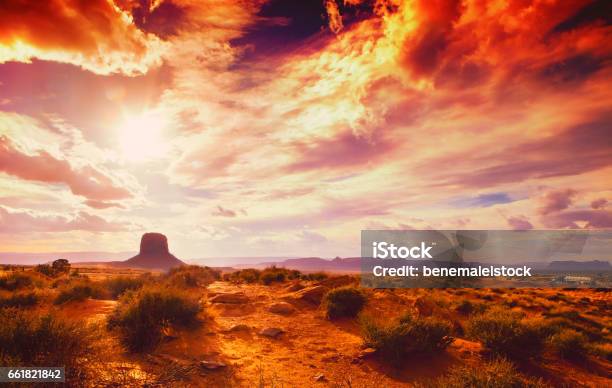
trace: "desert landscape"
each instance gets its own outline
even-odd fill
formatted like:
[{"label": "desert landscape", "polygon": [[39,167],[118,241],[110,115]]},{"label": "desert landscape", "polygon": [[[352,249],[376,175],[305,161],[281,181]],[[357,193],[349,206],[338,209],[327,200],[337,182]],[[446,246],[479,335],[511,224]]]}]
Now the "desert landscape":
[{"label": "desert landscape", "polygon": [[135,258],[123,262],[73,265],[62,259],[36,266],[4,265],[0,278],[0,364],[7,366],[65,366],[68,386],[197,387],[523,387],[608,386],[612,380],[612,322],[610,289],[361,289],[358,275],[300,271],[279,267],[227,270],[183,264],[168,252],[167,240],[160,234],[144,234],[137,263],[157,269],[129,267]]}]

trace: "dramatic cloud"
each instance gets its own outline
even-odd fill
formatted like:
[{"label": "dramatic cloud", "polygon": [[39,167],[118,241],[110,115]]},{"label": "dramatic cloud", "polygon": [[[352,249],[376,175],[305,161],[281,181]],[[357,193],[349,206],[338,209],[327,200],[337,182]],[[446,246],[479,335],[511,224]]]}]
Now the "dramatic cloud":
[{"label": "dramatic cloud", "polygon": [[608,203],[608,200],[604,198],[600,198],[591,202],[591,208],[596,210],[605,208]]},{"label": "dramatic cloud", "polygon": [[548,193],[544,196],[542,205],[539,210],[540,215],[545,215],[567,209],[573,202],[573,198],[576,196],[577,192],[571,189],[567,189],[565,190],[553,191]]},{"label": "dramatic cloud", "polygon": [[230,209],[223,208],[222,206],[217,206],[215,210],[212,213],[213,216],[223,217],[227,217],[231,218],[236,217],[237,213],[234,211]]},{"label": "dramatic cloud", "polygon": [[126,230],[128,226],[118,223],[110,222],[100,217],[84,212],[80,212],[71,217],[63,215],[36,214],[27,211],[10,209],[0,206],[0,233],[13,234],[44,232],[63,232],[78,231],[101,232],[116,232]]},{"label": "dramatic cloud", "polygon": [[7,0],[0,2],[0,63],[10,61],[30,62],[33,58],[74,64],[99,74],[106,74],[118,72],[130,75],[145,73],[148,69],[159,64],[162,47],[162,42],[152,34],[144,33],[135,26],[130,15],[116,6],[111,0],[58,0],[36,1]]},{"label": "dramatic cloud", "polygon": [[[127,219],[175,237],[180,255],[355,255],[359,250],[359,231],[370,226],[385,228],[605,228],[608,223],[609,178],[612,173],[612,140],[610,133],[612,97],[612,33],[605,1],[353,0],[289,1],[245,0],[173,0],[157,1],[111,0],[11,1],[0,4],[0,172],[0,204],[30,214],[32,223],[48,230],[55,214],[64,214],[63,227],[85,214],[112,219]],[[91,245],[131,249],[124,238],[110,241],[96,239]],[[48,241],[16,242],[25,248]]]},{"label": "dramatic cloud", "polygon": [[131,197],[131,193],[125,188],[119,186],[109,177],[91,166],[87,166],[77,169],[73,168],[68,161],[57,159],[44,150],[32,155],[26,154],[15,148],[11,141],[5,136],[0,136],[0,171],[22,179],[44,183],[59,184],[64,184],[69,187],[73,194],[82,196],[90,200],[101,201],[125,199]]},{"label": "dramatic cloud", "polygon": [[532,224],[526,217],[522,216],[517,216],[515,217],[509,217],[507,220],[509,226],[514,230],[528,230],[533,229],[533,225]]}]

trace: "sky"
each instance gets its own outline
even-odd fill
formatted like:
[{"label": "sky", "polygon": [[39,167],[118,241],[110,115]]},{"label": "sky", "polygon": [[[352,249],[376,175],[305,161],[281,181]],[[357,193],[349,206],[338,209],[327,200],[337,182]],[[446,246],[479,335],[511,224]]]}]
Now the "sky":
[{"label": "sky", "polygon": [[612,229],[612,7],[609,1],[555,0],[372,0],[267,1],[263,0],[1,0],[0,5],[0,252],[135,251],[144,232],[166,233],[172,251],[180,258],[231,256],[358,256],[362,229]]}]

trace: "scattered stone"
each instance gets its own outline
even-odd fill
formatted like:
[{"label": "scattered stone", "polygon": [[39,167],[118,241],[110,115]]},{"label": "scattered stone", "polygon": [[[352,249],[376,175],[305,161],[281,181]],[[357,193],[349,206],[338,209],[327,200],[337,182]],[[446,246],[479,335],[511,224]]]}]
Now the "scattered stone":
[{"label": "scattered stone", "polygon": [[200,361],[199,365],[200,365],[201,368],[209,370],[215,370],[223,368],[225,368],[227,365],[221,362],[213,361]]},{"label": "scattered stone", "polygon": [[303,286],[300,282],[295,282],[287,287],[286,290],[290,292],[295,292],[300,290],[304,288],[304,284]]},{"label": "scattered stone", "polygon": [[259,335],[268,337],[272,338],[276,338],[284,332],[282,329],[274,327],[270,327],[264,329],[259,332]]},{"label": "scattered stone", "polygon": [[234,293],[227,293],[219,294],[209,299],[210,303],[236,304],[244,304],[249,301],[248,297],[242,292],[238,292]]},{"label": "scattered stone", "polygon": [[314,380],[317,382],[323,382],[327,381],[326,377],[321,373],[318,374],[314,376]]},{"label": "scattered stone", "polygon": [[227,331],[230,332],[250,331],[250,327],[248,325],[244,324],[236,324],[228,329]]},{"label": "scattered stone", "polygon": [[267,309],[272,313],[286,315],[292,314],[295,310],[295,308],[290,304],[286,302],[281,302],[273,304]]},{"label": "scattered stone", "polygon": [[376,349],[368,347],[368,348],[363,349],[358,353],[357,358],[358,359],[365,359],[370,357],[374,355],[377,351]]},{"label": "scattered stone", "polygon": [[296,298],[302,300],[315,304],[319,304],[324,296],[329,290],[327,287],[321,286],[315,286],[311,287],[308,287],[296,292],[295,295]]},{"label": "scattered stone", "polygon": [[330,355],[332,356],[327,356],[322,358],[321,361],[324,362],[338,362],[341,357],[340,355]]}]

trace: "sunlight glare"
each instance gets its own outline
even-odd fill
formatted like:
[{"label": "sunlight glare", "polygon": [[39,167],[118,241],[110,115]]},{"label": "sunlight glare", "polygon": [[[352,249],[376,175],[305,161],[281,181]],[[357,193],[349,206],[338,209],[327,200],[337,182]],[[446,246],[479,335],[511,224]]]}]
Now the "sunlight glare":
[{"label": "sunlight glare", "polygon": [[119,142],[123,156],[126,160],[134,162],[140,162],[154,160],[163,158],[168,150],[167,142],[163,135],[165,124],[165,120],[157,115],[149,114],[142,114],[127,118],[119,128]]}]

